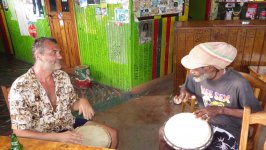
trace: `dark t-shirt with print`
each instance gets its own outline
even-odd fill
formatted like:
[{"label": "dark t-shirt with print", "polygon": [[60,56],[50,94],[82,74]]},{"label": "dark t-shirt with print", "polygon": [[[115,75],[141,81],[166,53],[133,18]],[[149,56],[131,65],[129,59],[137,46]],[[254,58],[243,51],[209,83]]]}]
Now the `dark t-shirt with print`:
[{"label": "dark t-shirt with print", "polygon": [[[216,80],[205,80],[201,82],[196,82],[193,80],[193,76],[189,75],[187,78],[184,86],[189,92],[195,94],[198,101],[199,107],[201,108],[209,106],[218,106],[231,108],[236,109],[242,109],[246,106],[251,106],[252,112],[256,112],[262,109],[258,101],[254,96],[252,88],[248,81],[240,74],[232,69],[228,69],[224,75],[220,78]],[[226,130],[235,136],[238,142],[239,141],[242,119],[230,116],[224,115],[219,115],[208,121],[213,125],[217,126]]]}]

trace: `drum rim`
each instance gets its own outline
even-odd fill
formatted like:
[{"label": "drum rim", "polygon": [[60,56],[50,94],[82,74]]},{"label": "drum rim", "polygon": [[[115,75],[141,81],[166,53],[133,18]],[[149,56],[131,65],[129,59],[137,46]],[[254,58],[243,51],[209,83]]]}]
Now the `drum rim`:
[{"label": "drum rim", "polygon": [[78,127],[74,129],[76,133],[77,132],[78,132],[79,129],[86,126],[96,126],[101,128],[101,130],[102,128],[105,133],[106,133],[110,140],[108,141],[107,148],[110,148],[111,144],[112,138],[110,134],[107,130],[108,129],[106,129],[99,125],[95,124],[86,124],[88,125],[83,125]]},{"label": "drum rim", "polygon": [[175,145],[171,142],[170,141],[166,136],[165,133],[165,126],[167,122],[168,121],[174,116],[179,114],[176,114],[171,117],[165,122],[164,123],[163,132],[162,130],[163,134],[163,137],[167,144],[173,148],[177,150],[196,150],[194,149],[201,150],[207,148],[207,145],[208,147],[211,143],[213,138],[213,128],[211,124],[206,121],[206,122],[208,125],[210,129],[211,133],[209,138],[207,142],[208,143],[203,144],[202,146],[193,148],[191,149],[187,149],[180,147],[179,147]]}]

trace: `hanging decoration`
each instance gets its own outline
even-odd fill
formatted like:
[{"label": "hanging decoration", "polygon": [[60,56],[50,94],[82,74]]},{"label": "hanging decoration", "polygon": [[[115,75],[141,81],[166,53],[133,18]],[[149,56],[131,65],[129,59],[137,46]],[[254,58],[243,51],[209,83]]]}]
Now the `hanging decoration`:
[{"label": "hanging decoration", "polygon": [[33,22],[29,22],[28,31],[30,36],[35,39],[36,37],[37,39],[37,30]]}]

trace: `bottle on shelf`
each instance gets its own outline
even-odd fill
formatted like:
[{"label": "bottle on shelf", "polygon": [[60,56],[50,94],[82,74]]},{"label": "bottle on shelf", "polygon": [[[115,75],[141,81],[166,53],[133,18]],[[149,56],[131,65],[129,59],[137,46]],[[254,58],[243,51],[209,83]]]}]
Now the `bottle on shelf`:
[{"label": "bottle on shelf", "polygon": [[9,150],[24,150],[23,145],[19,142],[17,137],[16,134],[13,133],[13,135],[12,133],[10,137],[11,141],[11,146]]}]

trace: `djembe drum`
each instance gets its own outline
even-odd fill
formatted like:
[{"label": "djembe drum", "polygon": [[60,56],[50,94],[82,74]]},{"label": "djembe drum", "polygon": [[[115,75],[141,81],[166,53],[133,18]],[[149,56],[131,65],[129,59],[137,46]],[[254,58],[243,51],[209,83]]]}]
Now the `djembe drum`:
[{"label": "djembe drum", "polygon": [[91,125],[86,125],[76,128],[75,131],[79,133],[83,136],[84,139],[82,145],[90,146],[101,147],[109,148],[111,144],[111,137],[109,133],[103,128],[99,126],[94,124],[89,124]]},{"label": "djembe drum", "polygon": [[164,134],[164,138],[168,145],[169,145],[173,148],[178,150],[183,149],[193,150],[195,149],[199,150],[204,149],[211,143],[213,134],[212,133],[212,129],[210,125],[205,121],[198,118],[192,113],[179,113],[170,118],[166,123],[163,130]]}]

